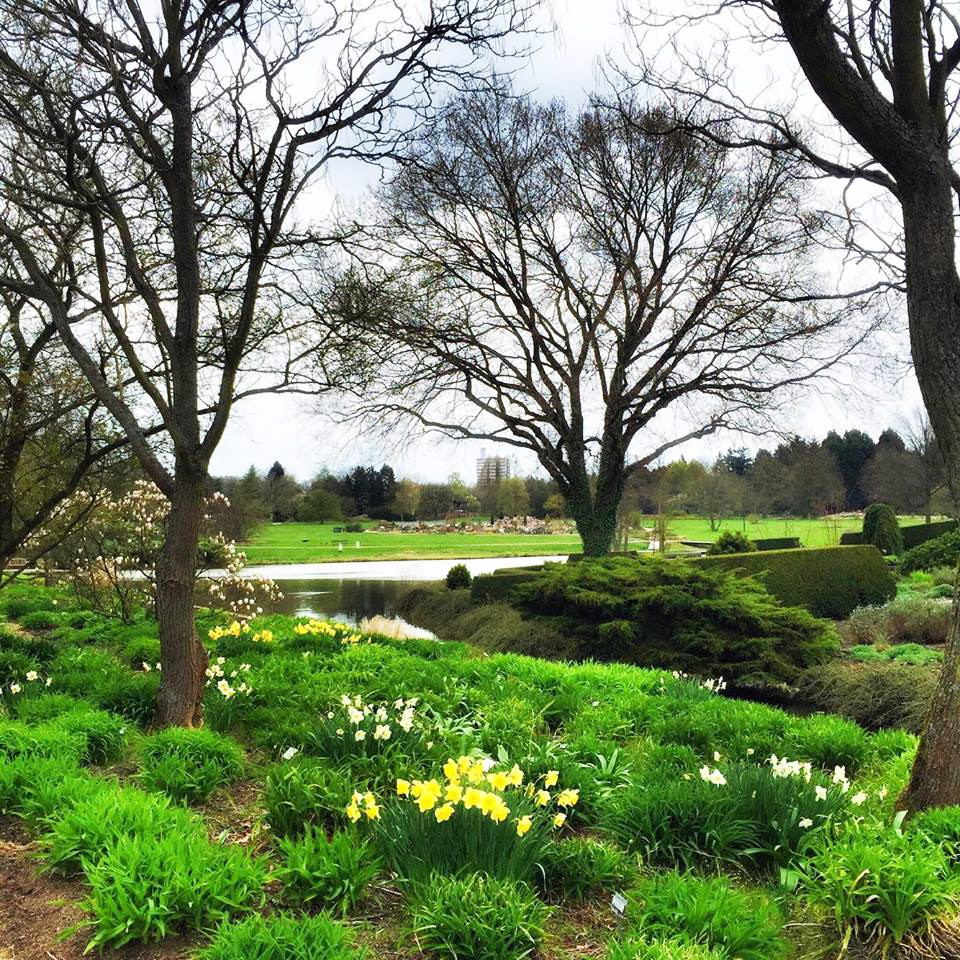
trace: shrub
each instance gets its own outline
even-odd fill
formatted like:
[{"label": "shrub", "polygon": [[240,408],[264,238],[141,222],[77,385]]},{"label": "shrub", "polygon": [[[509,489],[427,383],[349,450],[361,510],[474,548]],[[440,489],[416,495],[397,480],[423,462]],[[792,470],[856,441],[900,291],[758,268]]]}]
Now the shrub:
[{"label": "shrub", "polygon": [[101,765],[115,762],[121,758],[125,747],[128,722],[122,718],[110,713],[85,707],[81,704],[77,704],[74,710],[64,713],[52,722],[56,727],[69,733],[81,736],[85,743],[84,764]]},{"label": "shrub", "polygon": [[476,873],[458,877],[452,877],[436,874],[414,889],[411,913],[414,931],[421,947],[428,955],[455,960],[520,960],[536,950],[543,937],[549,910],[526,884]]},{"label": "shrub", "polygon": [[163,791],[176,800],[189,803],[202,801],[215,789],[236,779],[243,773],[244,761],[242,749],[230,739],[207,729],[169,728],[151,736],[146,742],[142,753],[140,780],[147,789]]},{"label": "shrub", "polygon": [[799,679],[799,695],[801,699],[825,711],[842,715],[870,730],[898,727],[917,734],[922,730],[937,681],[938,670],[929,666],[914,666],[898,663],[848,663],[836,662],[808,669]]},{"label": "shrub", "polygon": [[929,570],[939,567],[945,567],[956,568],[960,552],[960,529],[955,528],[933,539],[917,544],[906,551],[902,558],[900,566],[901,572],[908,573],[918,570]]},{"label": "shrub", "polygon": [[829,658],[838,644],[831,628],[799,608],[784,608],[756,580],[742,580],[727,571],[678,560],[612,558],[571,564],[549,564],[526,584],[515,588],[520,601],[531,613],[549,618],[562,632],[577,639],[580,657],[622,661],[693,672],[747,682],[781,682],[794,680],[802,668]]},{"label": "shrub", "polygon": [[352,781],[342,772],[323,761],[305,757],[299,757],[291,761],[276,765],[267,772],[264,796],[268,823],[276,835],[284,837],[296,836],[312,824],[331,829],[346,822],[343,812],[352,794]]},{"label": "shrub", "polygon": [[799,537],[782,537],[778,538],[753,538],[751,541],[759,551],[764,551],[786,549],[797,549],[801,547],[801,543]]},{"label": "shrub", "polygon": [[587,836],[578,836],[559,840],[547,846],[542,857],[542,881],[545,891],[554,895],[581,901],[592,894],[619,889],[633,882],[637,875],[637,862],[621,848],[610,842]]},{"label": "shrub", "polygon": [[[901,528],[904,546],[908,550],[920,544],[936,538],[956,528],[958,523],[954,520],[936,521],[930,523],[910,524]],[[862,532],[848,532],[840,535],[840,543],[844,545],[855,544],[860,544],[864,542]]]},{"label": "shrub", "polygon": [[448,570],[445,580],[447,588],[452,590],[461,589],[469,589],[473,578],[465,564],[456,564]]},{"label": "shrub", "polygon": [[610,946],[606,955],[606,960],[726,960],[727,954],[718,952],[704,945],[686,940],[673,939],[651,942],[641,939],[631,938],[623,941],[614,941]]},{"label": "shrub", "polygon": [[792,755],[811,761],[816,766],[829,770],[839,765],[845,767],[849,774],[855,773],[868,758],[871,748],[869,737],[861,726],[842,717],[828,714],[817,714],[805,718],[801,721],[793,724],[789,738],[789,749]]},{"label": "shrub", "polygon": [[825,921],[833,924],[841,940],[868,943],[885,955],[890,948],[909,937],[914,942],[927,940],[932,946],[935,924],[953,914],[960,899],[960,879],[952,869],[946,852],[920,832],[905,834],[879,827],[875,829],[849,830],[833,843],[821,843],[802,871],[802,885],[808,901],[824,909]]},{"label": "shrub", "polygon": [[86,776],[79,771],[75,758],[23,756],[12,759],[0,758],[0,812],[27,816],[36,794],[48,795],[52,793],[59,801],[61,785],[70,778]]},{"label": "shrub", "polygon": [[267,878],[264,861],[251,858],[240,847],[212,845],[201,832],[166,832],[158,837],[129,834],[118,836],[100,859],[84,861],[84,872],[91,891],[83,904],[92,915],[90,923],[95,932],[86,950],[107,947],[117,948],[133,941],[149,942],[175,932],[205,930],[263,901],[263,886]]},{"label": "shrub", "polygon": [[56,627],[60,621],[59,615],[51,611],[40,610],[36,610],[25,614],[19,618],[20,625],[29,630],[47,630]]},{"label": "shrub", "polygon": [[278,846],[284,861],[273,876],[281,883],[288,899],[295,903],[320,903],[344,914],[350,911],[359,900],[365,888],[379,872],[381,866],[368,841],[360,837],[353,831],[335,832],[329,839],[323,830],[308,828],[299,838],[283,838]]},{"label": "shrub", "polygon": [[875,545],[883,554],[896,555],[903,553],[904,543],[895,511],[889,505],[882,503],[875,503],[869,505],[864,512],[861,543]]},{"label": "shrub", "polygon": [[943,653],[915,643],[907,643],[891,647],[866,646],[860,645],[852,647],[849,651],[849,655],[855,660],[862,662],[895,662],[913,665],[919,665],[942,662]]},{"label": "shrub", "polygon": [[211,943],[197,954],[198,960],[363,960],[367,953],[353,948],[349,929],[322,913],[315,915],[274,915],[267,917],[256,915],[220,927]]},{"label": "shrub", "polygon": [[703,879],[670,871],[643,881],[630,896],[627,916],[634,928],[646,938],[653,939],[679,936],[718,950],[722,955],[747,960],[774,960],[785,955],[787,946],[780,935],[781,921],[777,911],[765,898],[736,891],[723,878]]},{"label": "shrub", "polygon": [[841,634],[846,642],[852,645],[920,643],[924,644],[941,644],[945,642],[951,619],[951,605],[924,597],[898,598],[882,606],[858,607],[840,627]]},{"label": "shrub", "polygon": [[743,532],[723,531],[707,551],[707,555],[719,555],[749,553],[757,550],[756,546]]},{"label": "shrub", "polygon": [[705,557],[696,563],[709,567],[720,567],[738,572],[742,576],[761,576],[767,590],[784,604],[802,606],[817,616],[839,619],[846,617],[858,606],[883,603],[895,597],[896,587],[894,577],[879,551],[871,545],[772,551],[722,557]]}]

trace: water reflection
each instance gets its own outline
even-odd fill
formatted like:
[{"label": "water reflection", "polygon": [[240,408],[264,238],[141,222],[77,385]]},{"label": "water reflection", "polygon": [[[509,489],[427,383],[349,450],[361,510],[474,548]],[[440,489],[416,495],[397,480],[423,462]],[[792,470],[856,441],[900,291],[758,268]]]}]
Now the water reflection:
[{"label": "water reflection", "polygon": [[408,581],[364,579],[284,580],[278,584],[283,592],[283,598],[272,606],[272,611],[293,616],[308,616],[323,619],[333,619],[355,624],[364,618],[379,615],[394,617],[398,597],[411,587]]}]

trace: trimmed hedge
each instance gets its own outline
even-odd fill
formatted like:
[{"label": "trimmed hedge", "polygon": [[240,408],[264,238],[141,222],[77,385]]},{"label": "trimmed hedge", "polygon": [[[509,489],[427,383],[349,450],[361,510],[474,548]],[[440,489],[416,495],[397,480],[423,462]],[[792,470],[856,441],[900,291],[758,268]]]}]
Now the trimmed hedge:
[{"label": "trimmed hedge", "polygon": [[860,545],[772,551],[700,558],[697,563],[725,568],[746,576],[757,576],[762,579],[770,593],[788,606],[803,606],[816,616],[844,619],[858,606],[882,604],[894,598],[896,591],[895,578],[879,551],[871,545]]},{"label": "trimmed hedge", "polygon": [[471,588],[471,596],[474,602],[509,602],[513,597],[514,588],[520,584],[529,582],[531,578],[543,570],[543,566],[514,569],[507,569],[497,570],[490,574],[474,576]]},{"label": "trimmed hedge", "polygon": [[936,538],[917,545],[905,552],[900,563],[900,569],[903,574],[908,574],[916,570],[931,570],[937,567],[955,567],[960,557],[960,530],[955,529],[947,532]]},{"label": "trimmed hedge", "polygon": [[783,537],[779,538],[769,538],[751,539],[758,551],[766,551],[786,549],[797,549],[801,547],[801,542],[799,537]]},{"label": "trimmed hedge", "polygon": [[[908,525],[900,528],[903,539],[904,549],[908,550],[913,547],[951,531],[957,527],[957,520],[946,520],[920,524]],[[863,543],[863,532],[849,532],[841,534],[840,545],[858,545]]]}]

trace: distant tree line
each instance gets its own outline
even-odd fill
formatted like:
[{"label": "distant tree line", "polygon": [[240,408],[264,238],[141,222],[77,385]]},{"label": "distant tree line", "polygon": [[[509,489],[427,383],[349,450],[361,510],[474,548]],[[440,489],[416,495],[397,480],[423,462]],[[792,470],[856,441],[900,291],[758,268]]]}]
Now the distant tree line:
[{"label": "distant tree line", "polygon": [[486,515],[492,520],[500,517],[527,516],[537,518],[564,517],[566,504],[553,481],[539,477],[514,477],[470,487],[455,473],[445,482],[418,483],[408,478],[398,478],[390,465],[360,465],[341,475],[322,469],[309,482],[301,483],[289,474],[279,462],[275,462],[264,474],[252,466],[241,477],[215,477],[211,479],[212,489],[223,493],[232,503],[225,533],[236,539],[245,539],[258,524],[266,522],[335,522],[360,516],[386,521],[434,520],[460,516]]}]

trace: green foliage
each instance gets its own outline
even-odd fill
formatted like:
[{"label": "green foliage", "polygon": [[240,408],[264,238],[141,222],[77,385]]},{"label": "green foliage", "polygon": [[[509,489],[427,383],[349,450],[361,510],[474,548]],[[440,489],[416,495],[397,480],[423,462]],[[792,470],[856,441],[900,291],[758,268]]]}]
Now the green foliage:
[{"label": "green foliage", "polygon": [[48,630],[57,626],[60,621],[59,615],[51,611],[40,610],[36,610],[22,615],[19,619],[21,626],[28,630]]},{"label": "green foliage", "polygon": [[446,960],[521,960],[535,951],[543,938],[546,921],[550,912],[527,885],[478,873],[455,877],[436,874],[414,889],[411,911],[414,932],[422,948],[428,955]]},{"label": "green foliage", "polygon": [[82,736],[51,723],[31,727],[15,721],[0,721],[0,757],[15,758],[23,756],[52,757],[62,759],[75,765],[80,763],[86,751],[86,746]]},{"label": "green foliage", "polygon": [[799,683],[800,698],[820,709],[845,716],[869,730],[899,727],[917,734],[922,730],[937,681],[938,670],[931,666],[912,666],[898,662],[878,663],[845,663],[840,661],[808,669],[801,677]]},{"label": "green foliage", "polygon": [[941,844],[954,865],[960,863],[960,806],[951,806],[947,807],[933,808],[921,812],[912,817],[908,822],[908,829],[924,834],[932,845]]},{"label": "green foliage", "polygon": [[366,953],[353,947],[350,932],[340,923],[322,913],[313,916],[275,914],[268,917],[253,915],[239,922],[225,924],[220,927],[210,945],[197,954],[198,960],[364,960]]},{"label": "green foliage", "polygon": [[632,892],[627,915],[632,927],[645,938],[653,939],[679,936],[720,951],[721,956],[735,957],[739,960],[776,960],[786,954],[786,944],[780,935],[781,921],[776,909],[764,897],[749,895],[731,888],[726,880],[721,878],[703,879],[695,876],[669,872],[646,879]]},{"label": "green foliage", "polygon": [[728,954],[718,952],[703,944],[674,938],[652,942],[637,938],[615,941],[611,944],[606,955],[606,960],[726,960]]},{"label": "green foliage", "polygon": [[741,531],[723,531],[707,551],[707,555],[719,555],[749,553],[757,550],[757,546]]},{"label": "green foliage", "polygon": [[950,626],[951,614],[950,605],[927,597],[906,597],[897,599],[885,605],[862,607],[853,611],[847,621],[840,626],[842,636],[850,645],[915,643],[932,645],[944,643]]},{"label": "green foliage", "polygon": [[298,904],[317,903],[345,914],[355,906],[367,886],[379,872],[381,865],[368,840],[359,837],[355,831],[339,831],[328,838],[325,832],[309,826],[299,838],[283,838],[278,846],[284,862],[275,872],[274,876],[281,884],[287,899]]},{"label": "green foliage", "polygon": [[902,573],[908,573],[919,570],[929,570],[939,567],[945,567],[956,568],[960,552],[960,528],[955,528],[938,537],[928,540],[908,549],[901,559],[900,568]]},{"label": "green foliage", "polygon": [[618,846],[608,841],[587,836],[575,836],[550,843],[544,851],[542,862],[542,881],[545,891],[555,896],[581,900],[599,893],[623,888],[636,880],[638,868],[637,861]]},{"label": "green foliage", "polygon": [[960,899],[960,878],[952,868],[946,850],[929,842],[920,830],[906,834],[877,827],[859,831],[850,829],[833,843],[821,843],[802,870],[802,887],[810,902],[823,908],[825,918],[845,942],[852,938],[865,943],[870,942],[885,955],[893,944],[900,944],[907,938],[931,938],[935,922],[954,914]]},{"label": "green foliage", "polygon": [[283,837],[293,837],[314,824],[329,829],[346,822],[343,812],[353,791],[353,782],[349,776],[326,762],[306,757],[298,757],[293,760],[272,766],[267,773],[264,796],[268,823],[276,835]]},{"label": "green foliage", "polygon": [[193,803],[202,801],[216,788],[225,785],[238,778],[244,770],[244,758],[242,748],[230,739],[207,729],[168,728],[148,738],[143,748],[140,779],[147,789],[162,791],[178,801]]},{"label": "green foliage", "polygon": [[125,748],[129,723],[122,718],[113,714],[78,704],[74,710],[64,713],[53,721],[54,726],[69,733],[82,737],[85,743],[84,763],[94,765],[104,765],[120,760]]},{"label": "green foliage", "polygon": [[858,645],[851,648],[848,652],[853,659],[862,662],[896,662],[914,665],[918,665],[941,662],[943,658],[942,652],[913,643],[907,643],[891,647],[879,647],[872,645]]},{"label": "green foliage", "polygon": [[698,562],[705,566],[736,570],[743,576],[761,576],[768,591],[785,605],[805,607],[816,616],[841,619],[847,616],[858,606],[883,603],[895,597],[896,585],[893,576],[879,551],[871,545],[775,551],[762,551],[745,555],[704,558]]},{"label": "green foliage", "polygon": [[87,948],[120,947],[133,941],[150,942],[175,932],[202,931],[262,902],[267,870],[264,861],[249,858],[242,848],[212,845],[201,832],[166,832],[158,836],[145,836],[137,833],[118,836],[99,859],[86,861],[83,866],[90,892],[83,905],[90,913],[94,934]]},{"label": "green foliage", "polygon": [[743,580],[726,571],[681,561],[658,558],[639,560],[616,558],[569,564],[549,564],[526,584],[516,588],[518,598],[531,613],[553,618],[563,632],[578,639],[580,657],[631,662],[751,682],[779,682],[795,680],[801,669],[830,657],[837,644],[831,628],[799,608],[783,608],[756,580]]},{"label": "green foliage", "polygon": [[446,587],[451,590],[462,589],[469,589],[472,582],[472,577],[466,565],[461,563],[453,566],[448,570],[445,579]]}]

